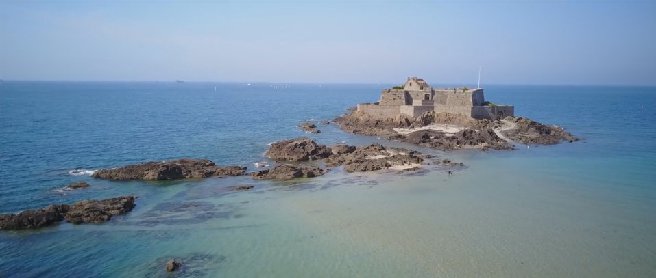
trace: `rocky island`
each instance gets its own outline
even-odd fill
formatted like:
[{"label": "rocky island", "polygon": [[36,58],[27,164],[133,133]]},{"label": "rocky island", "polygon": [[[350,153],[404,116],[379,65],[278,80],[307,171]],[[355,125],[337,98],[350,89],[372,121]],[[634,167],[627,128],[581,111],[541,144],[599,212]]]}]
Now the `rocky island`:
[{"label": "rocky island", "polygon": [[504,150],[513,148],[513,143],[532,144],[556,144],[564,141],[569,142],[577,141],[578,139],[560,127],[542,124],[523,117],[515,117],[513,106],[495,104],[485,100],[483,88],[474,89],[462,88],[434,89],[425,80],[410,76],[403,85],[383,90],[379,102],[360,104],[334,120],[343,130],[357,134],[376,136],[443,150],[468,149],[466,148]]}]

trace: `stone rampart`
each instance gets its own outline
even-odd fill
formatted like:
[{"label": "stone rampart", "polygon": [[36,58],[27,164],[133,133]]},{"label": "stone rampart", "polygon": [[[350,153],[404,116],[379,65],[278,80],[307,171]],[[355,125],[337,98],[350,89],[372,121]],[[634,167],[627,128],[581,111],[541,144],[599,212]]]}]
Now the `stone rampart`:
[{"label": "stone rampart", "polygon": [[429,106],[425,106],[403,105],[405,106],[400,106],[400,113],[403,115],[411,116],[412,117],[416,117],[426,112],[434,111],[435,107],[431,105]]},{"label": "stone rampart", "polygon": [[400,106],[396,105],[386,105],[364,104],[357,104],[357,111],[362,112],[374,118],[382,119],[395,118],[399,117],[400,111]]},{"label": "stone rampart", "polygon": [[380,105],[407,105],[409,101],[404,90],[396,89],[388,89],[382,91],[381,95],[380,102],[379,100]]}]

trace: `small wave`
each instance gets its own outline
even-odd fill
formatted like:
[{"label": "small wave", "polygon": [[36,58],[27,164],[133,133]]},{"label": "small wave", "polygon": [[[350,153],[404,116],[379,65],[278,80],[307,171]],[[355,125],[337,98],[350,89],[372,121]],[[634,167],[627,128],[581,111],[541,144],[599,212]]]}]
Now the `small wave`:
[{"label": "small wave", "polygon": [[68,171],[69,175],[74,176],[89,176],[93,175],[96,171],[97,170],[79,169],[76,169]]},{"label": "small wave", "polygon": [[265,162],[254,162],[256,163],[252,163],[254,164],[256,168],[260,168],[269,167],[269,166],[270,165]]}]

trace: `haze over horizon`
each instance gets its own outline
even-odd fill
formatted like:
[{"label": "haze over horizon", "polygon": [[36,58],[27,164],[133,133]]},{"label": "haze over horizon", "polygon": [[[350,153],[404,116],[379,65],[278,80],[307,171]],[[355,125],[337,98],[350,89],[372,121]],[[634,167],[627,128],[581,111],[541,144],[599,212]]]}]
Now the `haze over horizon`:
[{"label": "haze over horizon", "polygon": [[43,1],[0,1],[0,80],[101,81],[165,81],[170,80],[238,82],[369,83],[397,83],[412,75],[422,77],[431,83],[471,84],[475,82],[479,66],[483,67],[482,83],[487,84],[605,85],[656,85],[656,35],[656,2],[652,1],[453,1],[358,1],[284,1],[273,3],[262,1],[146,1],[134,2],[80,1],[47,2]]}]

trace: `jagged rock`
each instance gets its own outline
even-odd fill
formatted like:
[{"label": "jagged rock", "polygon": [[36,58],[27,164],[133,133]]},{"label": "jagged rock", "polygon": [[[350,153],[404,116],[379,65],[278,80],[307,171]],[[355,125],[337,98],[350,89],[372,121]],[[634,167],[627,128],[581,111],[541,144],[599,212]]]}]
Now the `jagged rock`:
[{"label": "jagged rock", "polygon": [[304,122],[300,124],[299,127],[303,130],[310,133],[320,133],[322,132],[318,129],[317,128],[316,124],[315,124],[311,122]]},{"label": "jagged rock", "polygon": [[352,172],[375,171],[389,168],[393,166],[406,166],[411,168],[424,162],[424,158],[416,152],[404,149],[392,148],[388,149],[378,143],[363,147],[357,147],[349,146],[345,149],[353,150],[349,152],[333,153],[333,155],[326,160],[326,165],[335,166],[343,165],[346,172]]},{"label": "jagged rock", "polygon": [[86,188],[90,186],[87,182],[82,181],[80,182],[75,182],[71,183],[64,187],[64,190],[73,190]]},{"label": "jagged rock", "polygon": [[166,271],[169,272],[173,272],[177,270],[181,265],[181,263],[173,259],[171,259],[167,261],[166,266]]},{"label": "jagged rock", "polygon": [[124,214],[130,211],[134,208],[135,204],[134,202],[135,198],[134,196],[123,196],[114,198],[102,200],[87,200],[75,203],[76,204],[71,205],[64,217],[66,221],[74,224],[91,223],[100,223],[108,221],[112,218],[112,216]]},{"label": "jagged rock", "polygon": [[204,159],[181,159],[177,160],[158,162],[150,162],[111,169],[104,169],[96,171],[92,176],[96,178],[114,180],[169,180],[193,178],[205,178],[213,176],[237,176],[244,175],[246,171],[246,167],[234,166],[221,167],[216,165],[212,161]]},{"label": "jagged rock", "polygon": [[351,153],[355,151],[357,147],[353,146],[344,144],[339,144],[330,147],[331,150],[333,155],[339,155]]},{"label": "jagged rock", "polygon": [[275,167],[271,169],[264,170],[257,172],[253,173],[252,176],[255,179],[263,179],[284,180],[288,180],[296,178],[311,178],[323,175],[326,171],[322,168],[311,166],[298,166],[286,164],[282,164]]},{"label": "jagged rock", "polygon": [[324,145],[321,145],[306,137],[302,137],[289,140],[285,140],[273,143],[271,145],[269,149],[266,153],[266,156],[277,161],[301,161],[314,160],[328,157],[331,153],[331,150]]},{"label": "jagged rock", "polygon": [[8,214],[0,215],[0,230],[10,230],[33,229],[51,225],[64,219],[64,215],[69,209],[69,205],[58,204],[60,205],[51,205],[45,208],[24,211],[17,214]]},{"label": "jagged rock", "polygon": [[8,230],[35,229],[54,224],[63,220],[74,224],[91,223],[101,223],[110,220],[112,216],[123,214],[131,211],[134,207],[135,196],[122,196],[122,197],[100,200],[87,200],[78,202],[72,205],[59,204],[55,205],[51,205],[45,208],[24,211],[17,214],[8,214],[0,215],[0,230]]},{"label": "jagged rock", "polygon": [[560,143],[562,141],[574,142],[580,140],[560,127],[551,125],[545,125],[526,118],[518,117],[508,117],[506,120],[513,122],[516,126],[516,128],[502,132],[511,139],[518,141],[524,144],[545,144],[547,145]]},{"label": "jagged rock", "polygon": [[241,184],[232,187],[232,190],[237,191],[248,191],[253,189],[254,187],[254,185],[245,184]]},{"label": "jagged rock", "polygon": [[499,150],[511,149],[512,147],[508,142],[497,136],[493,129],[476,130],[470,129],[465,129],[451,135],[448,135],[442,131],[430,130],[421,130],[413,132],[405,136],[402,141],[422,146],[444,150],[450,150],[473,147],[489,148]]}]

